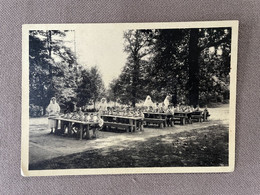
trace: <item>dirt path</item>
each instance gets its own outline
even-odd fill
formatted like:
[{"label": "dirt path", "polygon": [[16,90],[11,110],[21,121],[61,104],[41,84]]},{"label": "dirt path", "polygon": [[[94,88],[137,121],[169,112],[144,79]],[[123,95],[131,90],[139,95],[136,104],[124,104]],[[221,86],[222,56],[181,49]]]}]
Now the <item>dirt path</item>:
[{"label": "dirt path", "polygon": [[124,148],[120,147],[108,147],[109,151],[102,149],[88,150],[86,151],[58,157],[32,164],[29,167],[30,170],[41,170],[62,169],[95,168],[119,168],[128,167],[126,168],[135,167],[173,167],[214,166],[228,166],[228,127],[221,125],[214,125],[209,127],[196,129],[189,131],[185,131],[178,133],[163,135],[152,137],[142,142],[138,141],[132,142],[130,146]]},{"label": "dirt path", "polygon": [[123,150],[128,148],[135,143],[139,142],[140,143],[144,142],[151,138],[160,136],[165,135],[169,135],[200,128],[203,128],[215,125],[224,124],[222,125],[228,126],[228,105],[222,105],[217,108],[213,108],[209,109],[211,116],[209,122],[198,123],[194,123],[190,125],[181,126],[176,124],[174,127],[168,127],[163,129],[149,128],[145,128],[143,132],[127,133],[104,132],[102,131],[98,132],[98,138],[91,140],[83,140],[81,141],[74,138],[60,136],[49,134],[48,125],[48,118],[34,118],[30,119],[30,127],[29,156],[30,164],[53,158],[96,149],[102,149],[102,152],[105,153],[109,152],[111,148],[117,148],[117,150]]}]

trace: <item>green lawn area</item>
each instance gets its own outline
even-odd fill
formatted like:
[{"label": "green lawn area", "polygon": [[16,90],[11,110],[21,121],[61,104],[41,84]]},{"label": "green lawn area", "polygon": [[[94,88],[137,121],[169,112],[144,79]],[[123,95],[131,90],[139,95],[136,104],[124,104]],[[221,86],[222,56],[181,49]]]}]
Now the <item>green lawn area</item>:
[{"label": "green lawn area", "polygon": [[182,167],[205,166],[228,166],[228,127],[223,125],[213,125],[206,128],[193,129],[193,130],[159,136],[150,138],[142,142],[131,142],[131,145],[125,148],[115,147],[110,147],[105,149],[98,149],[62,156],[28,165],[30,170],[59,169],[95,168],[147,167]]}]

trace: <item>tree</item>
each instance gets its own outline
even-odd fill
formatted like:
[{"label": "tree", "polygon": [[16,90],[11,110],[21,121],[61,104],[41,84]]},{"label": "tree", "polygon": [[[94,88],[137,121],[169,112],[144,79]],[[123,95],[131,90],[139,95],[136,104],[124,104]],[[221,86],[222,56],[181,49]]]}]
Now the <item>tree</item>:
[{"label": "tree", "polygon": [[109,92],[109,96],[110,94],[114,94],[108,98],[111,99],[109,100],[116,101],[118,98],[122,101],[121,102],[125,104],[129,104],[132,100],[132,81],[131,76],[132,70],[130,70],[129,66],[125,66],[122,71],[118,78],[113,80],[110,84],[108,92]]},{"label": "tree", "polygon": [[[130,103],[134,106],[137,101],[144,100],[147,95],[151,95],[154,101],[162,102],[167,95],[172,95],[172,104],[183,103],[192,105],[205,104],[211,101],[210,98],[220,95],[227,99],[229,95],[229,80],[228,75],[230,71],[230,28],[207,28],[203,29],[160,29],[150,30],[127,31],[124,36],[126,41],[126,52],[129,54],[127,62],[118,78],[110,84],[109,94],[113,94],[112,99],[120,98],[124,104]],[[212,54],[212,48],[215,48]]]},{"label": "tree", "polygon": [[82,78],[80,82],[76,91],[77,93],[77,102],[79,106],[83,106],[87,104],[91,101],[93,101],[95,109],[96,103],[102,96],[105,96],[105,89],[101,74],[96,65],[89,70],[85,69],[82,69],[81,76]]},{"label": "tree", "polygon": [[200,51],[198,46],[199,30],[200,29],[195,28],[190,30],[189,50],[188,62],[189,64],[189,77],[187,85],[188,85],[188,89],[189,93],[188,94],[189,104],[194,106],[198,105],[199,95],[199,82],[200,80],[199,75],[199,71],[200,69],[198,60],[199,60]]},{"label": "tree", "polygon": [[92,93],[92,99],[94,104],[94,108],[95,108],[97,100],[98,100],[103,96],[105,95],[105,89],[101,74],[96,65],[90,69],[90,81],[91,81],[90,85],[90,89]]},{"label": "tree", "polygon": [[[29,31],[29,51],[30,83],[30,104],[34,104],[43,107],[44,113],[51,97],[52,96],[56,95],[60,96],[61,89],[60,85],[67,79],[72,77],[67,75],[69,73],[70,75],[74,73],[73,71],[69,71],[68,69],[73,69],[77,65],[75,56],[69,48],[64,45],[63,37],[67,36],[66,35],[66,31],[61,31],[51,30],[45,31],[39,30]],[[66,85],[64,85],[63,92],[68,91],[73,92],[72,86],[67,86],[71,89],[67,90]],[[75,78],[75,74],[72,80],[69,81],[73,83]]]},{"label": "tree", "polygon": [[[201,76],[200,85],[200,102],[205,104],[211,101],[217,101],[217,99],[224,100],[229,99],[229,83],[230,61],[231,41],[229,35],[231,29],[218,29],[219,33],[224,33],[221,35],[226,37],[226,40],[222,42],[218,45],[214,46],[204,49],[199,60],[200,66],[200,78]],[[213,29],[213,33],[216,35],[217,29]]]},{"label": "tree", "polygon": [[160,29],[156,30],[157,34],[154,49],[154,56],[150,63],[150,68],[151,70],[149,76],[151,82],[149,83],[150,87],[150,91],[152,91],[152,97],[157,101],[163,101],[167,94],[172,96],[172,103],[175,104],[181,101],[185,95],[186,90],[187,68],[187,45],[188,33],[186,29]]},{"label": "tree", "polygon": [[[153,32],[149,30],[129,30],[124,33],[125,45],[125,52],[129,53],[128,60],[128,61],[126,65],[128,70],[130,74],[128,76],[130,80],[129,80],[131,84],[130,86],[131,96],[131,102],[133,107],[135,107],[135,105],[138,99],[138,86],[140,83],[141,71],[140,73],[141,67],[141,60],[149,54],[151,54],[153,45]],[[124,77],[124,74],[121,76]]]},{"label": "tree", "polygon": [[[217,29],[210,28],[208,29],[190,29],[189,50],[189,55],[188,59],[189,65],[189,77],[187,85],[188,85],[188,89],[189,93],[188,94],[189,104],[196,106],[199,102],[200,89],[200,85],[202,80],[200,72],[200,64],[199,62],[202,57],[203,59],[202,51],[206,50],[211,47],[215,47],[214,48],[218,47],[223,44],[227,44],[230,45],[231,38],[230,27],[229,29],[225,28],[221,28]],[[222,69],[226,72],[229,72],[230,68],[230,61],[229,63],[227,59],[225,64],[224,62],[224,67],[217,67],[220,72]],[[208,70],[206,74],[210,75]]]}]

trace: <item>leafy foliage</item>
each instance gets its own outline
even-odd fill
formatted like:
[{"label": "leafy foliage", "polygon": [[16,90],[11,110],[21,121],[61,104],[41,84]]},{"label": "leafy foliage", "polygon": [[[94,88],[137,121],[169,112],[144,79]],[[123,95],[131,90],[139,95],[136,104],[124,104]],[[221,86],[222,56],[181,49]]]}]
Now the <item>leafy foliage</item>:
[{"label": "leafy foliage", "polygon": [[109,91],[110,97],[119,98],[124,103],[131,103],[134,107],[136,102],[144,100],[147,95],[151,95],[154,100],[160,102],[168,95],[171,95],[173,104],[179,103],[195,105],[199,103],[206,104],[211,102],[213,97],[220,97],[220,101],[229,98],[229,82],[230,62],[231,40],[231,28],[207,28],[205,29],[165,29],[143,30],[130,30],[124,33],[125,43],[125,50],[129,55],[128,60],[120,76],[111,83]]},{"label": "leafy foliage", "polygon": [[77,63],[76,57],[74,53],[66,44],[64,39],[69,31],[47,30],[48,31],[38,30],[30,31],[29,38],[30,88],[30,103],[31,107],[42,107],[44,112],[52,96],[56,96],[62,107],[66,107],[71,103],[81,106],[92,103],[95,104],[103,96],[107,96],[108,100],[116,101],[120,103],[135,105],[144,100],[147,95],[150,95],[154,101],[162,102],[167,95],[171,95],[173,104],[179,103],[192,105],[201,104],[207,104],[213,101],[221,101],[228,100],[229,96],[229,83],[231,40],[231,28],[206,28],[204,29],[157,29],[129,30],[125,31],[123,36],[125,41],[124,45],[125,51],[128,55],[127,61],[122,70],[121,74],[111,82],[108,89],[106,91],[100,72],[96,66],[91,68],[85,68]]},{"label": "leafy foliage", "polygon": [[102,79],[101,74],[98,69],[96,65],[89,70],[83,69],[81,73],[82,75],[82,79],[80,82],[76,91],[77,95],[77,105],[80,106],[84,106],[90,102],[95,104],[101,97],[105,95],[105,89],[104,84]]},{"label": "leafy foliage", "polygon": [[30,108],[41,107],[45,115],[45,109],[49,103],[51,97],[56,96],[62,108],[67,107],[72,104],[85,105],[91,100],[96,101],[104,91],[104,85],[100,73],[96,67],[94,67],[89,70],[85,69],[77,63],[75,54],[71,50],[70,48],[66,46],[64,39],[68,31],[60,31],[54,30],[42,31],[30,31],[29,36],[29,47],[30,81]]}]

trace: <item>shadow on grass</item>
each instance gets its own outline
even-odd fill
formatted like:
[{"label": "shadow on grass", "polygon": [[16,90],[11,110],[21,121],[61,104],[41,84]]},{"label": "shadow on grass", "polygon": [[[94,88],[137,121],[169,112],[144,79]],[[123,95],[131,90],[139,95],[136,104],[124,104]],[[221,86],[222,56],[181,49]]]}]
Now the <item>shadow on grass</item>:
[{"label": "shadow on grass", "polygon": [[228,166],[228,127],[221,125],[216,125],[205,128],[195,129],[190,131],[173,134],[162,135],[151,138],[143,142],[133,142],[127,147],[122,148],[116,147],[110,147],[105,149],[99,149],[63,156],[29,165],[29,170],[60,169],[94,168],[112,168],[135,167],[182,167],[205,166]]}]

